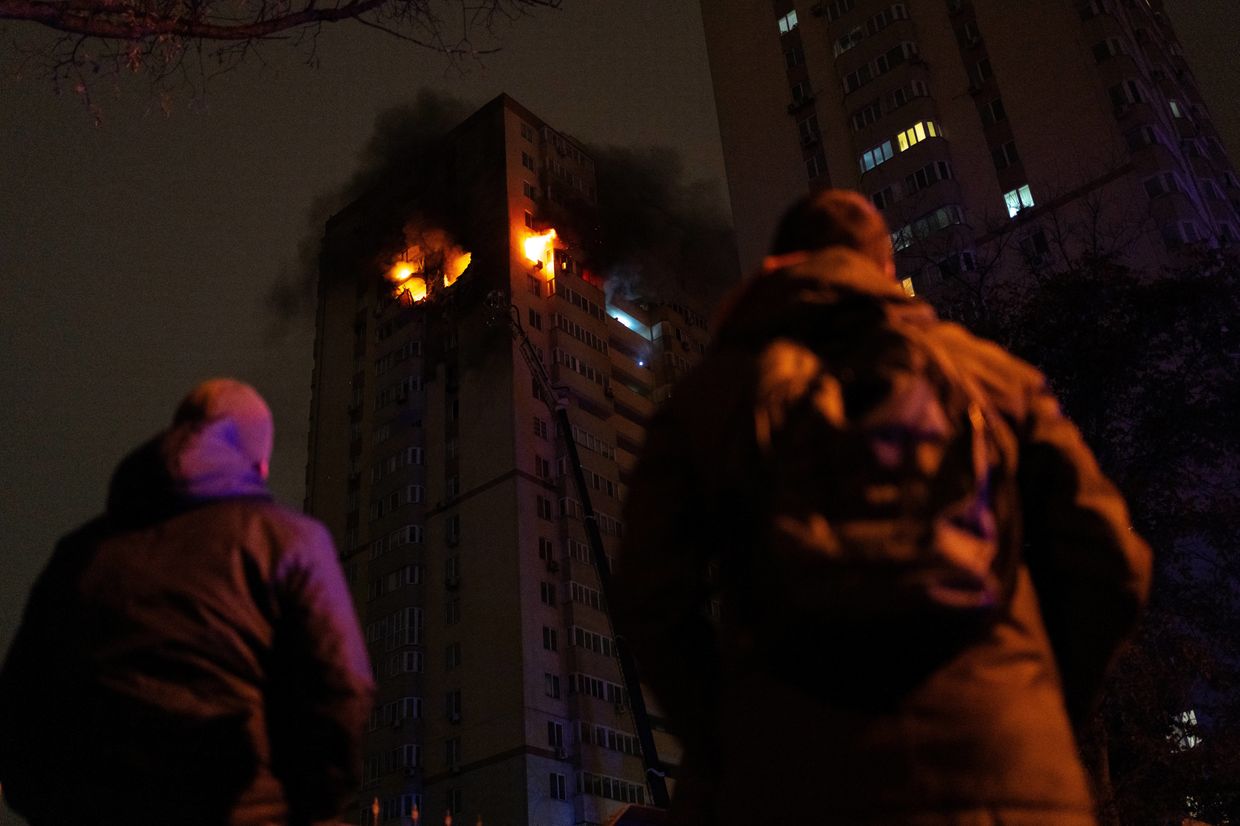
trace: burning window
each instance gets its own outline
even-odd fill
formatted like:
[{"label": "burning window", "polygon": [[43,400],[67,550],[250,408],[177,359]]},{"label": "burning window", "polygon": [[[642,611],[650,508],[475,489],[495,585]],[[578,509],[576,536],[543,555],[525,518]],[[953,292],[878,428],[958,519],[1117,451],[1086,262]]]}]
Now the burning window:
[{"label": "burning window", "polygon": [[393,286],[393,295],[406,303],[423,302],[436,287],[451,287],[469,267],[473,255],[454,242],[448,233],[439,229],[422,230],[415,223],[405,227],[406,247],[388,269],[387,277]]}]

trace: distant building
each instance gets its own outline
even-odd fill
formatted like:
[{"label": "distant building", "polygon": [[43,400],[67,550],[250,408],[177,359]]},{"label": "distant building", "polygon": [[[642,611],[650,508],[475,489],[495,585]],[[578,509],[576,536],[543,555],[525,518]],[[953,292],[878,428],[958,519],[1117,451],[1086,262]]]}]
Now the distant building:
[{"label": "distant building", "polygon": [[[707,326],[699,313],[676,303],[644,303],[612,295],[580,259],[581,222],[596,197],[593,161],[581,146],[503,95],[463,122],[408,175],[355,202],[329,221],[323,245],[316,331],[306,508],[330,526],[338,543],[376,671],[379,693],[366,740],[365,783],[358,798],[358,823],[371,823],[371,801],[378,799],[380,823],[407,823],[416,805],[424,823],[439,823],[449,811],[457,824],[602,824],[623,805],[650,801],[603,599],[588,551],[579,506],[547,407],[502,312],[510,304],[566,404],[609,554],[621,537],[624,485],[654,405],[704,348]],[[677,760],[675,741],[656,731],[661,758]]]},{"label": "distant building", "polygon": [[830,186],[858,189],[873,199],[891,225],[902,275],[920,290],[987,260],[1004,268],[1037,269],[1090,250],[1117,251],[1139,261],[1170,259],[1185,245],[1231,243],[1240,239],[1240,185],[1160,0],[1048,0],[1034,4],[994,0],[702,0],[701,4],[742,264],[749,269],[761,259],[781,210],[808,189]]}]

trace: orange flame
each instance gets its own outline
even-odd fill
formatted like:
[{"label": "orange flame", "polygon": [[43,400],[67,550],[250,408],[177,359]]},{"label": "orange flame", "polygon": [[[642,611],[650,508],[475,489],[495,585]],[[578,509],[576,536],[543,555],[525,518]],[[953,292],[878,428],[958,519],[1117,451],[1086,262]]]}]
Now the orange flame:
[{"label": "orange flame", "polygon": [[557,237],[556,231],[552,228],[543,233],[527,237],[523,243],[523,250],[526,258],[537,266],[541,267],[543,277],[549,280],[554,277],[554,242]]},{"label": "orange flame", "polygon": [[444,287],[451,286],[464,272],[469,267],[472,260],[472,254],[468,251],[461,254],[445,258],[443,273]]}]

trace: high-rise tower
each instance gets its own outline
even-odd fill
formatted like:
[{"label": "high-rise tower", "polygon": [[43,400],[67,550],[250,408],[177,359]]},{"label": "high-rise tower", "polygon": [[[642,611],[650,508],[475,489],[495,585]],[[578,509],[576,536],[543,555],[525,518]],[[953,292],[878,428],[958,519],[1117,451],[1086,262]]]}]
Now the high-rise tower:
[{"label": "high-rise tower", "polygon": [[1240,187],[1160,0],[1047,0],[1035,4],[990,0],[702,0],[702,8],[742,264],[751,268],[760,258],[782,208],[809,189],[828,185],[857,189],[870,196],[889,220],[903,275],[925,289],[990,257],[1006,268],[1039,269],[1084,252],[1114,252],[1141,261],[1172,259],[1186,245],[1240,241]]},{"label": "high-rise tower", "polygon": [[[416,805],[425,822],[440,822],[446,812],[466,824],[599,824],[624,803],[648,800],[633,722],[577,500],[540,388],[512,336],[503,309],[512,308],[568,410],[608,554],[623,533],[620,513],[624,484],[654,404],[704,347],[705,321],[680,303],[642,303],[611,294],[583,262],[581,232],[596,197],[593,161],[583,147],[504,95],[469,117],[401,179],[357,201],[329,221],[321,262],[306,507],[336,535],[375,667],[379,694],[369,728],[359,822],[371,823],[371,800],[379,800],[379,823],[407,822]],[[660,751],[675,759],[673,741],[659,734]]]}]

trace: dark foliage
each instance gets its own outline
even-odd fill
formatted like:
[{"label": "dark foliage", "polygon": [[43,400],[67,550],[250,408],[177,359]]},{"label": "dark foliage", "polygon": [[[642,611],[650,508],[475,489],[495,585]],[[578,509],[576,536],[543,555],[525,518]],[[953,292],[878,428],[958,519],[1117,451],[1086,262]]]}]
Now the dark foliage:
[{"label": "dark foliage", "polygon": [[[1098,717],[1083,746],[1096,774],[1104,817],[1116,824],[1178,824],[1189,815],[1215,825],[1240,817],[1240,658],[1234,639],[1240,626],[1240,302],[1240,259],[1211,252],[1178,269],[1151,274],[1133,272],[1108,260],[1078,261],[1070,269],[1005,289],[996,286],[989,303],[986,332],[1043,369],[1107,471],[1128,497],[1135,527],[1155,548],[1156,572],[1151,604],[1136,638],[1119,659]],[[1180,717],[1191,709],[1197,716],[1195,726]]]}]

